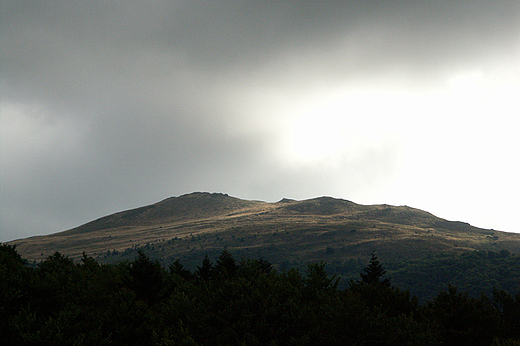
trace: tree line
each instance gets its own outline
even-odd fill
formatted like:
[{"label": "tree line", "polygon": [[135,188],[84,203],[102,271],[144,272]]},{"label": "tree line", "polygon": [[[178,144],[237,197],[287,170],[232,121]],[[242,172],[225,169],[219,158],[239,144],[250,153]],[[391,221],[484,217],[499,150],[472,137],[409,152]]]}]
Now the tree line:
[{"label": "tree line", "polygon": [[0,244],[0,338],[5,345],[277,345],[479,345],[505,346],[520,345],[520,296],[496,289],[490,296],[473,297],[451,286],[423,304],[407,290],[398,289],[386,276],[386,271],[375,255],[356,280],[350,280],[345,288],[339,288],[339,279],[328,274],[323,263],[309,263],[304,273],[295,269],[278,270],[264,259],[236,259],[227,251],[223,251],[213,262],[207,255],[193,271],[177,260],[166,267],[139,251],[135,259],[115,264],[101,264],[85,254],[79,263],[57,252],[32,268],[17,252],[15,246]]}]

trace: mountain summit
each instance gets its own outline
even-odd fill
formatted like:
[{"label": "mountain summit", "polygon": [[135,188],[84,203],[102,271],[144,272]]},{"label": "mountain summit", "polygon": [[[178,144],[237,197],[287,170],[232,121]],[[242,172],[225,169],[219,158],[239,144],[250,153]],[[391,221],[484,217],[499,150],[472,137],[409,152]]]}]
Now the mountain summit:
[{"label": "mountain summit", "polygon": [[154,204],[109,215],[64,232],[13,241],[21,255],[30,260],[42,260],[56,251],[78,259],[83,251],[104,261],[116,261],[132,256],[136,250],[144,248],[153,257],[165,262],[180,258],[186,261],[198,261],[206,254],[215,254],[226,249],[240,256],[266,258],[275,263],[298,261],[343,261],[349,258],[367,257],[371,252],[376,252],[382,257],[417,257],[436,252],[459,252],[479,250],[504,250],[520,252],[520,235],[478,228],[462,222],[447,221],[424,211],[406,206],[376,205],[362,205],[346,200],[329,197],[322,197],[299,201],[286,199],[273,203],[245,200],[219,193],[197,192],[166,199]]}]

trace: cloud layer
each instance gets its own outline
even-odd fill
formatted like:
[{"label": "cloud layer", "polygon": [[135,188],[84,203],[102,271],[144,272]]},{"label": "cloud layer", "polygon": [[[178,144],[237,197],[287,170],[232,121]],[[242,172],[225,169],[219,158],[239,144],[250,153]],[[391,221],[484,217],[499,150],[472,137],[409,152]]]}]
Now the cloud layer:
[{"label": "cloud layer", "polygon": [[0,241],[60,231],[116,211],[152,203],[170,196],[196,191],[218,191],[249,199],[273,200],[331,195],[363,203],[399,203],[427,209],[442,217],[463,219],[476,225],[520,232],[507,222],[509,212],[518,207],[518,168],[513,164],[520,144],[514,131],[515,98],[520,90],[520,4],[516,1],[314,1],[137,1],[117,2],[95,1],[7,1],[0,3],[0,151],[1,224]]}]

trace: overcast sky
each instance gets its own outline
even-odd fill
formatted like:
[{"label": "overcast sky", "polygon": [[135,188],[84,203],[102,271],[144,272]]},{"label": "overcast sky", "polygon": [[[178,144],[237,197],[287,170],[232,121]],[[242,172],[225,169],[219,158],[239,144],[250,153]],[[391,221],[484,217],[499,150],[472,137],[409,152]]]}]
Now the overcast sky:
[{"label": "overcast sky", "polygon": [[276,201],[283,198],[304,199],[326,195],[366,204],[408,205],[428,211],[442,218],[468,222],[475,226],[520,233],[519,97],[520,93],[520,4],[519,0],[468,1],[384,0],[335,1],[269,0],[154,1],[0,0],[0,242],[62,231],[115,212],[154,203],[165,198],[197,191],[221,192],[245,199]]}]

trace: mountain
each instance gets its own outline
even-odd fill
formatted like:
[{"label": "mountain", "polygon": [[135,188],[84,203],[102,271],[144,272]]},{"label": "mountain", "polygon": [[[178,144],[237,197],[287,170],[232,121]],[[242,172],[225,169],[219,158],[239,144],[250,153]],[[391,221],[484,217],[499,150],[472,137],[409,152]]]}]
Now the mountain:
[{"label": "mountain", "polygon": [[167,264],[178,258],[192,268],[204,255],[215,256],[226,249],[237,257],[264,258],[282,267],[324,260],[330,263],[341,264],[353,259],[368,259],[372,251],[385,260],[424,258],[430,254],[447,253],[456,254],[478,250],[499,252],[501,249],[520,254],[520,235],[475,227],[465,223],[444,220],[424,211],[406,206],[374,205],[361,205],[347,200],[323,197],[299,201],[287,199],[274,203],[244,200],[223,194],[198,192],[166,199],[151,205],[109,215],[67,231],[49,235],[33,237],[9,242],[17,245],[17,252],[30,261],[40,261],[57,251],[76,259],[84,252],[102,262],[111,262],[134,258],[137,250],[142,248],[151,257]]}]

